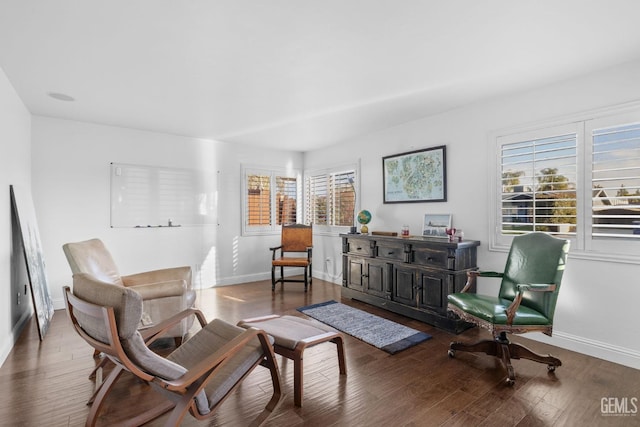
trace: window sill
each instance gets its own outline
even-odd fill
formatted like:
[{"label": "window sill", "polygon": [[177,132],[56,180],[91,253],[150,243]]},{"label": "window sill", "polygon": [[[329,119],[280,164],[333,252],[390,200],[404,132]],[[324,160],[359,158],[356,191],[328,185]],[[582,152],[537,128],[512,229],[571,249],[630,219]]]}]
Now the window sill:
[{"label": "window sill", "polygon": [[[640,264],[640,256],[631,254],[613,253],[578,250],[574,250],[570,249],[569,252],[568,257],[572,259],[580,259],[592,261],[597,261],[610,263],[633,264]],[[509,246],[499,245],[489,245],[489,252],[502,252],[507,253],[510,248]]]}]

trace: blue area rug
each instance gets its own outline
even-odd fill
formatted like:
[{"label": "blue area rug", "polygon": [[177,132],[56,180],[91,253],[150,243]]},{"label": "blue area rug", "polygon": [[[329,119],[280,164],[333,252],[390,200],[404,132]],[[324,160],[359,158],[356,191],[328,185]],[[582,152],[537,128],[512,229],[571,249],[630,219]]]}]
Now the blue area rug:
[{"label": "blue area rug", "polygon": [[430,335],[366,312],[332,300],[321,303],[299,308],[297,310],[340,331],[344,332],[391,354],[399,352],[431,338]]}]

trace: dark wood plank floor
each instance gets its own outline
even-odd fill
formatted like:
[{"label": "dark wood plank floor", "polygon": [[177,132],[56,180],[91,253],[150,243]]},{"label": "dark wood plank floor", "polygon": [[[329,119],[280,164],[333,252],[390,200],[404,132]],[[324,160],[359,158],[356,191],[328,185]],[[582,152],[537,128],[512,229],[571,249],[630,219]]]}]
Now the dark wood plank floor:
[{"label": "dark wood plank floor", "polygon": [[[514,339],[537,351],[552,354],[562,359],[563,365],[550,375],[544,365],[525,360],[514,361],[517,377],[515,387],[504,386],[505,373],[497,360],[485,355],[458,353],[454,360],[447,357],[448,344],[453,339],[473,341],[489,336],[483,331],[473,329],[456,336],[422,323],[351,300],[342,302],[431,334],[432,339],[392,356],[349,336],[346,340],[348,376],[339,376],[334,344],[327,343],[308,349],[305,354],[304,400],[302,409],[293,405],[293,364],[278,356],[286,396],[266,425],[273,426],[532,426],[559,425],[640,426],[640,414],[625,416],[602,416],[600,399],[611,397],[640,398],[640,371],[518,337]],[[65,311],[56,311],[46,339],[40,343],[33,319],[0,370],[0,426],[82,426],[88,412],[87,400],[92,393],[94,383],[86,377],[95,364],[90,348],[72,330]],[[340,301],[340,287],[316,279],[310,291],[305,295],[300,284],[288,284],[272,293],[268,282],[252,283],[199,291],[199,305],[209,320],[218,317],[235,323],[238,319],[274,313],[300,315],[296,307],[333,299]],[[258,367],[211,420],[202,423],[188,417],[183,425],[243,426],[259,413],[271,394],[268,370]],[[109,399],[100,421],[100,425],[119,425],[120,419],[158,402],[158,397],[145,385],[129,377],[122,377]],[[162,418],[150,425],[162,425]]]}]

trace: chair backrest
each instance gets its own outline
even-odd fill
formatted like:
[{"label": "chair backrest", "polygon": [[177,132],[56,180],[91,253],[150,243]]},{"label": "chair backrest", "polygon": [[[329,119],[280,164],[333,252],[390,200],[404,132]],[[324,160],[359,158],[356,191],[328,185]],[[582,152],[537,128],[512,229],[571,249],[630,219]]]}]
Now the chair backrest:
[{"label": "chair backrest", "polygon": [[506,264],[499,294],[501,298],[513,300],[517,293],[516,284],[556,284],[556,289],[552,292],[524,292],[521,305],[531,308],[545,315],[548,319],[552,321],[565,266],[570,241],[557,238],[542,232],[534,232],[514,237]]},{"label": "chair backrest", "polygon": [[80,273],[86,273],[91,275],[101,281],[117,285],[123,286],[123,282],[116,265],[111,255],[101,240],[97,239],[93,239],[85,241],[63,244],[63,249],[73,274]]},{"label": "chair backrest", "polygon": [[85,340],[97,350],[103,352],[120,363],[135,375],[146,381],[150,381],[154,375],[166,379],[175,379],[187,372],[185,368],[154,353],[148,349],[138,329],[142,313],[142,298],[139,293],[129,288],[114,286],[110,283],[100,282],[85,273],[74,274],[74,283],[72,295],[69,288],[65,288],[65,300],[74,328]]},{"label": "chair backrest", "polygon": [[312,231],[312,225],[307,226],[303,224],[282,225],[282,232],[281,243],[283,252],[306,252],[308,248],[313,246]]}]

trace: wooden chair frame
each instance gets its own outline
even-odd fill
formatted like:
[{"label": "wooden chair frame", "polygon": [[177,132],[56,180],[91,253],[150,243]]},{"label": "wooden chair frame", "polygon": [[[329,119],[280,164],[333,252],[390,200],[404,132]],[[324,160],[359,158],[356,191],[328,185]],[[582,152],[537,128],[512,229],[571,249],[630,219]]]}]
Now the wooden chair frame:
[{"label": "wooden chair frame", "polygon": [[[289,225],[282,225],[281,245],[269,248],[272,253],[272,267],[271,271],[272,281],[272,291],[275,291],[275,287],[277,283],[293,282],[304,283],[304,291],[307,291],[308,285],[312,285],[312,226],[308,226],[303,224],[293,224]],[[284,267],[300,267],[304,269],[304,279],[293,279],[284,277]],[[306,253],[306,256],[288,257],[283,255],[288,252]],[[276,279],[276,269],[279,268],[280,273],[280,277]]]},{"label": "wooden chair frame", "polygon": [[[69,287],[64,287],[64,296],[68,314],[77,333],[96,350],[106,355],[116,365],[98,388],[85,426],[95,426],[100,411],[109,392],[122,373],[127,371],[153,386],[167,397],[169,401],[128,420],[125,425],[140,426],[170,411],[172,411],[164,426],[178,426],[188,411],[197,419],[201,420],[211,417],[219,406],[225,401],[253,369],[258,365],[263,365],[270,370],[273,387],[273,394],[265,408],[253,421],[251,425],[260,425],[269,417],[280,401],[282,396],[278,369],[273,349],[265,332],[254,328],[250,328],[226,344],[222,348],[203,360],[176,380],[166,380],[148,373],[141,369],[127,356],[120,342],[114,309],[89,303],[73,295]],[[248,343],[258,337],[265,356],[256,362],[217,403],[208,414],[200,414],[193,399],[221,369],[224,365]],[[145,330],[145,343],[149,345],[187,316],[195,315],[202,327],[207,324],[203,313],[196,309],[188,309],[175,315],[152,328]],[[76,317],[76,311],[103,321],[108,335],[108,344],[93,338],[83,330]]]}]

